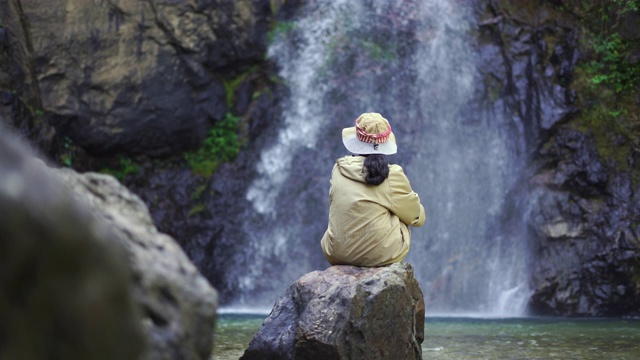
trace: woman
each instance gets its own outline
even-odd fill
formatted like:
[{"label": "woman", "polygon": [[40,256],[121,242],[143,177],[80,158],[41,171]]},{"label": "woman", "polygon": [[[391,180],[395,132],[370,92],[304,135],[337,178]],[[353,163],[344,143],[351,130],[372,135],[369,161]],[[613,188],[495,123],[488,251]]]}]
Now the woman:
[{"label": "woman", "polygon": [[421,227],[425,221],[425,212],[418,195],[412,189],[408,180],[400,166],[388,164],[386,155],[396,154],[397,146],[389,122],[378,113],[364,113],[355,121],[355,127],[345,128],[342,133],[343,144],[353,155],[339,158],[333,168],[331,180],[329,222],[328,227],[321,241],[321,245],[326,258],[331,265],[380,266],[402,261],[409,251],[411,233],[408,226]]}]

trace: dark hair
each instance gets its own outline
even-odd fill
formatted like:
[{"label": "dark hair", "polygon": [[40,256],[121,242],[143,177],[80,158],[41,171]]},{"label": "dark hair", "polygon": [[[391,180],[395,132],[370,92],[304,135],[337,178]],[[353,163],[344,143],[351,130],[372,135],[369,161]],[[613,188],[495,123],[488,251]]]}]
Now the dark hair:
[{"label": "dark hair", "polygon": [[389,164],[387,159],[385,155],[381,154],[370,154],[365,156],[364,166],[366,169],[366,173],[365,180],[367,184],[374,185],[379,185],[388,177],[389,173]]}]

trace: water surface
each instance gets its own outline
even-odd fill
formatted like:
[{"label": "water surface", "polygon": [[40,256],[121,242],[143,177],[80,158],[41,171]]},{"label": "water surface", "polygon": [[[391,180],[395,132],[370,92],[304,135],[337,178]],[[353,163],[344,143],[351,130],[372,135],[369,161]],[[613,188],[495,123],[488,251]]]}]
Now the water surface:
[{"label": "water surface", "polygon": [[[424,359],[445,359],[449,360],[476,359],[569,359],[625,360],[640,359],[640,320],[604,319],[523,318],[489,319],[483,318],[427,317],[425,324],[425,341],[422,345]],[[218,319],[213,360],[238,359],[266,317],[266,314],[221,314]]]}]

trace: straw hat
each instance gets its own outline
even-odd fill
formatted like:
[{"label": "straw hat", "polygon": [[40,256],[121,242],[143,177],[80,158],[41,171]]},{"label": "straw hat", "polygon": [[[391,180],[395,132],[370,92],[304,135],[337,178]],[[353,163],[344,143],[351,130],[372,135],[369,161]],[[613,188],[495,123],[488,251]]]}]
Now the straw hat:
[{"label": "straw hat", "polygon": [[343,129],[342,134],[342,140],[344,145],[351,153],[364,155],[369,154],[382,154],[389,155],[397,153],[397,147],[395,137],[391,129],[391,126],[387,120],[378,113],[364,113],[357,118],[355,122],[355,126]]}]

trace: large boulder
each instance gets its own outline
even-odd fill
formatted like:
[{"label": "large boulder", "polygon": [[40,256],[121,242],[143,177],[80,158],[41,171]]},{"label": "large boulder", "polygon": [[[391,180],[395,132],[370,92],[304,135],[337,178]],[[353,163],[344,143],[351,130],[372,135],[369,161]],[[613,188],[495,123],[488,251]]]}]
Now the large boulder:
[{"label": "large boulder", "polygon": [[217,294],[186,256],[174,239],[156,229],[144,203],[111,176],[91,173],[80,174],[70,169],[50,168],[41,161],[24,154],[24,149],[8,141],[7,130],[0,127],[0,229],[0,284],[3,290],[0,296],[0,314],[3,320],[0,326],[0,358],[38,359],[47,357],[89,359],[208,359],[211,355],[217,303]]},{"label": "large boulder", "polygon": [[424,339],[425,306],[422,292],[414,276],[411,264],[403,263],[377,268],[368,268],[348,266],[333,266],[324,271],[311,272],[298,279],[276,303],[271,313],[250,343],[241,360],[262,359],[295,359],[322,360],[337,359],[398,360],[421,359],[421,344]]},{"label": "large boulder", "polygon": [[36,360],[41,359],[140,359],[145,347],[141,313],[132,296],[131,282],[132,274],[125,252],[113,243],[119,241],[117,235],[107,226],[90,215],[86,207],[72,196],[71,190],[45,171],[43,164],[29,155],[25,148],[7,136],[7,130],[0,125],[0,290],[0,359]]},{"label": "large boulder", "polygon": [[91,173],[80,174],[70,169],[50,169],[50,171],[57,177],[73,189],[78,201],[85,203],[91,213],[114,232],[119,240],[117,245],[127,250],[133,273],[132,279],[133,295],[144,315],[144,329],[150,344],[145,358],[152,359],[208,359],[212,350],[217,303],[217,293],[191,262],[181,248],[173,238],[157,230],[145,204],[110,175]]}]

